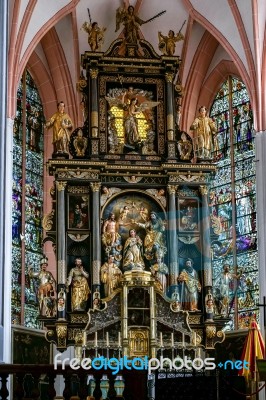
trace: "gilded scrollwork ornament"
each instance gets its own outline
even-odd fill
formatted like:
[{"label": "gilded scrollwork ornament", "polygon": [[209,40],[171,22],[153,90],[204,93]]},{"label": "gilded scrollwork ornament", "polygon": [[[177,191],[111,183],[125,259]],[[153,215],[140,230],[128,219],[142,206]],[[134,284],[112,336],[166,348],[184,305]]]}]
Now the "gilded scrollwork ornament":
[{"label": "gilded scrollwork ornament", "polygon": [[213,339],[216,335],[216,326],[214,325],[207,325],[206,328],[206,337],[209,339]]},{"label": "gilded scrollwork ornament", "polygon": [[56,330],[58,339],[66,339],[67,335],[67,325],[57,324],[56,326]]},{"label": "gilded scrollwork ornament", "polygon": [[83,92],[87,86],[87,82],[84,76],[83,72],[82,70],[78,81],[76,87],[77,85],[77,90],[81,92]]},{"label": "gilded scrollwork ornament", "polygon": [[51,212],[45,215],[44,216],[42,222],[42,226],[45,231],[50,231],[52,229],[53,225],[53,220],[55,213],[55,212],[53,209]]}]

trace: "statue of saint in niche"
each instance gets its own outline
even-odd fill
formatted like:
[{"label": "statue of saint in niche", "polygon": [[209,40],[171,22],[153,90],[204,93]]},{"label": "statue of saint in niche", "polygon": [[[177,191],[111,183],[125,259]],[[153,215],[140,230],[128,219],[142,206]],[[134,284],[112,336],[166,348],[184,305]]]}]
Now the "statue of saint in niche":
[{"label": "statue of saint in niche", "polygon": [[124,247],[123,258],[123,267],[124,271],[129,270],[142,270],[146,267],[145,266],[143,258],[143,244],[135,229],[130,229],[129,234],[129,236],[125,243]]}]

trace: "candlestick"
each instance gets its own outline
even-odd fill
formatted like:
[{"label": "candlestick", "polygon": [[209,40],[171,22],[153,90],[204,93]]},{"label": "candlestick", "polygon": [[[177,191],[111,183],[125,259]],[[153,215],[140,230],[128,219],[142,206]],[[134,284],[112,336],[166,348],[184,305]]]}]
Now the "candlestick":
[{"label": "candlestick", "polygon": [[83,346],[85,347],[87,343],[87,334],[85,330],[83,333]]},{"label": "candlestick", "polygon": [[174,347],[174,334],[172,331],[171,336],[171,346]]},{"label": "candlestick", "polygon": [[160,347],[163,347],[163,343],[162,332],[160,332]]},{"label": "candlestick", "polygon": [[118,332],[118,347],[121,347],[121,334],[122,333]]},{"label": "candlestick", "polygon": [[185,336],[183,332],[182,334],[182,346],[184,349],[185,345]]},{"label": "candlestick", "polygon": [[95,347],[98,347],[97,332],[96,331],[95,334]]},{"label": "candlestick", "polygon": [[109,347],[109,332],[106,332],[106,346]]}]

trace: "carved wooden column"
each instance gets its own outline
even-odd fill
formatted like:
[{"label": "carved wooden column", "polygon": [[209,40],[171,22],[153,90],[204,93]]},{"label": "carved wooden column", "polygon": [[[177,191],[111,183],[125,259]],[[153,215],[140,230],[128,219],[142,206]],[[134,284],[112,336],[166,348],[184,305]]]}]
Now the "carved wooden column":
[{"label": "carved wooden column", "polygon": [[91,155],[94,156],[98,156],[99,154],[99,137],[98,133],[99,127],[99,117],[98,94],[98,87],[97,83],[98,73],[98,68],[94,68],[89,70],[89,72],[91,80],[91,108],[90,113],[91,125],[90,123],[91,129],[91,134],[90,132],[91,140]]},{"label": "carved wooden column", "polygon": [[178,245],[177,236],[176,213],[176,191],[179,186],[172,185],[168,185],[167,188],[169,197],[168,216],[168,229],[169,237],[168,235],[169,243],[169,265],[170,269],[169,273],[170,277],[170,290],[169,297],[173,293],[175,288],[177,288],[177,279],[179,271],[178,270]]},{"label": "carved wooden column", "polygon": [[92,213],[92,275],[92,290],[93,294],[96,290],[100,291],[100,278],[101,256],[101,244],[100,221],[100,194],[101,182],[92,182],[90,184],[92,192],[92,208],[93,206]]},{"label": "carved wooden column", "polygon": [[201,224],[202,234],[202,241],[203,259],[204,281],[204,287],[212,286],[212,279],[211,256],[211,250],[210,227],[210,214],[208,200],[208,187],[203,185],[199,187],[202,198],[202,220]]},{"label": "carved wooden column", "polygon": [[[57,251],[56,249],[57,261],[57,294],[61,293],[64,298],[66,297],[65,290],[65,286],[67,277],[66,262],[66,237],[65,214],[65,189],[68,182],[58,181],[56,183],[57,197],[57,210],[56,235]],[[65,319],[66,315],[66,308],[58,313],[58,318]]]},{"label": "carved wooden column", "polygon": [[[205,311],[208,306],[207,300],[208,298],[213,300],[212,289],[212,275],[211,254],[210,221],[210,215],[208,199],[208,187],[203,185],[198,188],[202,197],[202,219],[201,223],[202,239],[203,266],[203,278]],[[213,312],[206,312],[206,318],[211,321],[213,317]]]},{"label": "carved wooden column", "polygon": [[170,72],[166,72],[165,76],[166,82],[166,94],[167,98],[166,102],[167,124],[167,155],[168,159],[176,159],[176,146],[174,134],[174,118],[173,97],[173,85],[174,73]]}]

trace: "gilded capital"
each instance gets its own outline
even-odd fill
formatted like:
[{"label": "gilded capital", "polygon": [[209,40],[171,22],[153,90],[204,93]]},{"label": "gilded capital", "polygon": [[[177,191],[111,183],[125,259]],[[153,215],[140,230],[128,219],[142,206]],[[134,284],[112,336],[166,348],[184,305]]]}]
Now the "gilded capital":
[{"label": "gilded capital", "polygon": [[58,191],[62,191],[65,190],[67,183],[66,181],[56,181],[56,186]]},{"label": "gilded capital", "polygon": [[178,187],[179,186],[171,185],[167,185],[167,189],[169,194],[174,194],[175,196],[176,190]]},{"label": "gilded capital", "polygon": [[166,72],[165,76],[166,82],[171,83],[173,82],[174,77],[174,73],[168,72]]},{"label": "gilded capital", "polygon": [[90,185],[93,192],[97,192],[99,191],[101,186],[101,182],[91,182]]},{"label": "gilded capital", "polygon": [[204,196],[205,194],[205,197],[208,193],[208,187],[206,186],[200,185],[199,188],[201,195]]},{"label": "gilded capital", "polygon": [[98,75],[98,71],[99,73],[98,69],[90,69],[89,72],[92,79],[96,79]]}]

